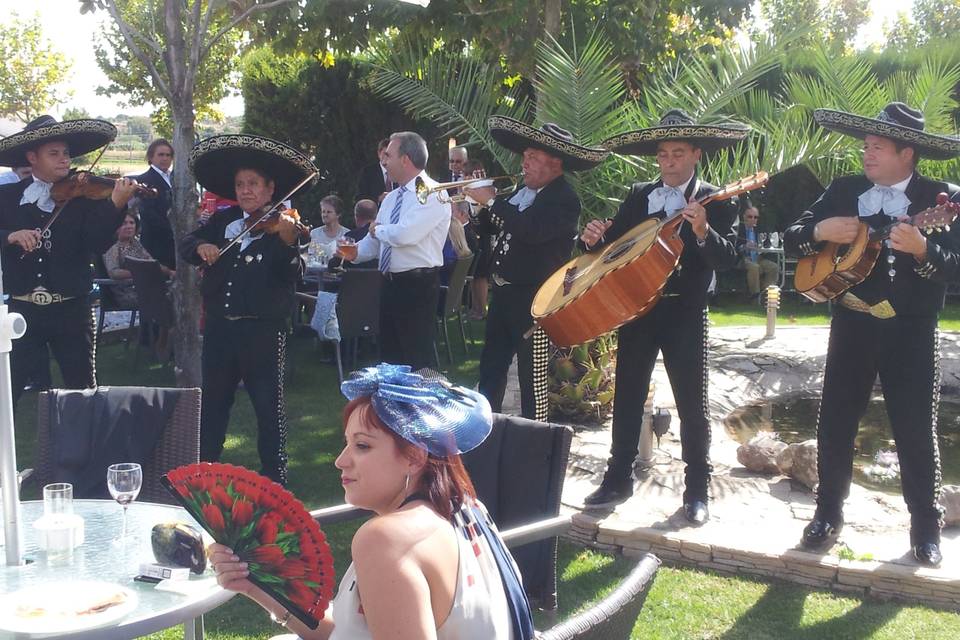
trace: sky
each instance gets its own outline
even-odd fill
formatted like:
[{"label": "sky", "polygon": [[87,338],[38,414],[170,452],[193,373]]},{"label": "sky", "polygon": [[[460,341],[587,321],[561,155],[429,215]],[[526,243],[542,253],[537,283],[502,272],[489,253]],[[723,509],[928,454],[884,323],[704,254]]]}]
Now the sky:
[{"label": "sky", "polygon": [[[8,19],[12,12],[18,12],[22,18],[32,15],[35,10],[39,14],[45,34],[67,58],[73,61],[72,74],[65,87],[73,92],[71,99],[59,108],[51,111],[56,116],[60,117],[62,108],[71,106],[84,108],[93,116],[111,117],[119,113],[138,115],[147,115],[153,110],[149,107],[136,107],[122,106],[120,97],[108,97],[95,95],[96,86],[106,85],[106,79],[96,64],[93,53],[94,35],[101,31],[101,22],[107,14],[80,15],[78,0],[0,0],[0,21]],[[861,31],[857,39],[857,46],[867,46],[881,39],[884,20],[892,20],[899,11],[909,13],[913,0],[871,0],[872,19]],[[230,96],[218,106],[227,116],[242,115],[243,107],[242,99],[238,96]]]}]

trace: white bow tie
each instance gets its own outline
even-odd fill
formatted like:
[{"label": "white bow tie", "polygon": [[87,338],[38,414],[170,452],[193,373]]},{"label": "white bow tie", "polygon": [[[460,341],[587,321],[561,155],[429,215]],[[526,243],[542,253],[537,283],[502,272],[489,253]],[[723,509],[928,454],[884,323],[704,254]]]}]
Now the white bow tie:
[{"label": "white bow tie", "polygon": [[519,211],[523,211],[533,204],[538,192],[526,187],[524,187],[509,199],[509,203],[517,206]]},{"label": "white bow tie", "polygon": [[892,187],[875,185],[858,197],[859,217],[868,217],[876,214],[882,210],[888,216],[896,218],[907,214],[908,207],[911,203],[903,191]]},{"label": "white bow tie", "polygon": [[648,196],[648,212],[652,213],[660,211],[665,211],[668,215],[685,207],[687,202],[683,192],[677,187],[673,187],[664,185],[653,190]]},{"label": "white bow tie", "polygon": [[47,213],[51,213],[55,209],[55,204],[50,195],[52,184],[34,179],[34,181],[25,189],[20,202],[21,205],[35,203],[38,208]]}]

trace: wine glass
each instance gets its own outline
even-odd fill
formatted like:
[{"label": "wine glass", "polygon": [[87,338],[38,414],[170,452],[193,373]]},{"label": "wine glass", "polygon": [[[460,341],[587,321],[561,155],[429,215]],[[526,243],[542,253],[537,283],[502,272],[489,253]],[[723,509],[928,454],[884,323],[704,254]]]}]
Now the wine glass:
[{"label": "wine glass", "polygon": [[141,489],[142,483],[142,472],[141,465],[137,463],[120,463],[109,465],[107,473],[107,486],[111,495],[123,508],[122,532],[119,541],[123,541],[126,536],[127,507],[136,499]]}]

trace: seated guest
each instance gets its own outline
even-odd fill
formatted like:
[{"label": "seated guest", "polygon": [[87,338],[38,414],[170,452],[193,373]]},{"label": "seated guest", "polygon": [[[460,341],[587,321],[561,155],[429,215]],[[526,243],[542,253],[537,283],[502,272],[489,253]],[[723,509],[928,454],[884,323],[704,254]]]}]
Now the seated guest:
[{"label": "seated guest", "polygon": [[743,222],[738,231],[736,247],[741,256],[738,268],[745,270],[750,299],[755,301],[767,287],[779,282],[779,267],[777,263],[760,257],[757,225],[759,217],[758,209],[751,205],[744,210],[743,217]]},{"label": "seated guest", "polygon": [[[476,236],[467,226],[469,222],[469,204],[465,202],[455,202],[451,204],[452,217],[447,239],[443,248],[443,256],[444,262],[441,272],[441,285],[446,285],[456,263],[461,257],[473,255]],[[469,235],[473,236],[474,242],[472,247]],[[441,304],[444,302],[441,295]]]},{"label": "seated guest", "polygon": [[533,634],[528,605],[510,555],[479,502],[459,455],[478,446],[491,432],[492,416],[489,404],[478,392],[409,373],[410,367],[383,364],[354,373],[340,388],[349,401],[343,412],[346,445],[334,463],[341,473],[346,502],[376,513],[355,534],[350,548],[353,561],[341,581],[339,591],[316,630],[309,629],[247,579],[247,566],[224,545],[212,544],[208,552],[220,586],[248,596],[270,612],[274,618],[304,639],[434,638],[527,640]]},{"label": "seated guest", "polygon": [[311,252],[329,258],[334,256],[337,247],[336,243],[338,239],[346,235],[350,229],[340,224],[340,219],[344,210],[343,200],[338,195],[328,195],[321,200],[321,217],[324,225],[312,229],[310,233],[311,239]]},{"label": "seated guest", "polygon": [[[362,199],[355,204],[354,211],[355,228],[349,231],[343,236],[358,242],[368,234],[370,225],[375,219],[378,213],[378,204],[372,200]],[[339,257],[332,257],[327,264],[332,268],[377,268],[378,262],[376,258],[368,261],[355,263],[345,262]]]},{"label": "seated guest", "polygon": [[[139,219],[136,214],[128,211],[123,222],[117,231],[117,242],[108,249],[103,255],[104,264],[109,278],[116,280],[130,280],[132,276],[131,272],[121,266],[126,256],[148,260],[153,259],[149,252],[145,249],[137,237],[139,230]],[[136,306],[137,302],[136,293],[132,282],[113,285],[113,291],[118,302],[125,306]],[[171,277],[175,275],[174,271],[161,264],[160,267],[164,274]]]}]

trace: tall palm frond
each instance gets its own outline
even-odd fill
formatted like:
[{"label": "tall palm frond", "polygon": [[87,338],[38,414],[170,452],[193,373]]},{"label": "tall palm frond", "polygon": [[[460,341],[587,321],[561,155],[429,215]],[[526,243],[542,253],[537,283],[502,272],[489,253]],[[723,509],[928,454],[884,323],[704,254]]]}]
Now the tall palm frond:
[{"label": "tall palm frond", "polygon": [[487,130],[487,118],[496,113],[523,120],[527,118],[529,106],[526,100],[504,90],[498,68],[468,51],[453,51],[403,39],[383,42],[371,51],[369,61],[373,71],[366,77],[368,85],[374,93],[399,105],[415,117],[429,120],[442,129],[444,136],[466,137],[490,151],[501,166],[512,172],[518,165],[516,156],[495,143]]},{"label": "tall palm frond", "polygon": [[589,146],[597,144],[619,131],[620,116],[617,110],[610,108],[622,100],[626,92],[621,73],[612,56],[612,48],[594,32],[583,47],[573,46],[569,52],[549,35],[537,45],[537,75],[533,83],[542,99],[538,101],[536,112],[538,122],[554,122],[569,130],[580,144]]}]

